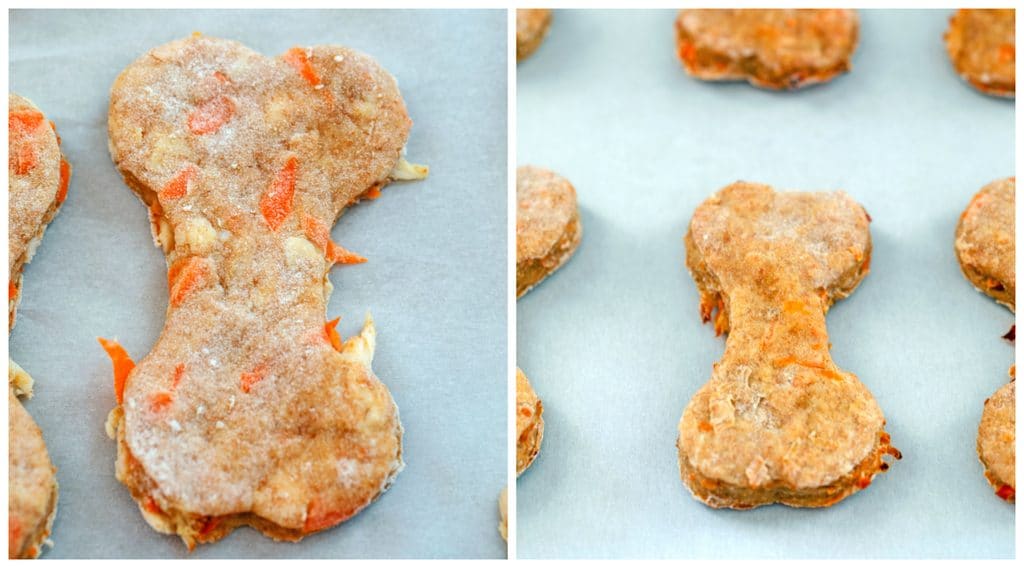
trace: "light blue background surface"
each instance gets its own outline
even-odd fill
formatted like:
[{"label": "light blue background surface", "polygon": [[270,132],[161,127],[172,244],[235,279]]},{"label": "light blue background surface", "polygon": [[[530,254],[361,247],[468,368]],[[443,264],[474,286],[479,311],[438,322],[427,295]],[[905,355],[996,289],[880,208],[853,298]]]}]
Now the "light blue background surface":
[{"label": "light blue background surface", "polygon": [[142,519],[126,489],[114,479],[115,444],[104,435],[104,419],[113,405],[110,364],[94,337],[118,337],[136,359],[147,353],[162,328],[167,297],[165,260],[152,243],[145,207],[122,182],[108,155],[106,127],[108,91],[117,73],[148,49],[196,31],[237,40],[264,54],[278,54],[297,44],[339,43],[368,52],[397,77],[414,124],[408,144],[409,159],[432,166],[428,181],[390,185],[378,200],[361,204],[346,212],[333,231],[333,239],[369,258],[367,264],[335,268],[328,317],[343,316],[339,329],[343,336],[357,332],[367,310],[372,310],[379,331],[374,370],[391,391],[402,413],[405,468],[385,495],[350,521],[295,544],[274,542],[249,529],[240,529],[220,543],[200,546],[189,557],[504,557],[506,548],[497,531],[497,496],[507,482],[506,419],[506,289],[507,69],[506,12],[318,12],[289,10],[269,12],[138,11],[108,12],[28,11],[10,15],[11,89],[33,100],[57,125],[74,170],[69,197],[25,274],[24,298],[10,345],[11,355],[36,378],[36,396],[25,405],[40,424],[58,471],[61,495],[53,536],[56,545],[45,557],[186,557],[181,540],[154,532]]},{"label": "light blue background surface", "polygon": [[[518,362],[545,403],[545,441],[536,463],[518,480],[518,557],[1012,557],[1014,509],[994,496],[976,456],[975,437],[984,400],[1007,381],[1014,348],[1000,338],[1014,322],[1011,312],[976,292],[961,274],[953,250],[954,225],[973,194],[987,182],[1014,174],[1013,102],[983,96],[955,76],[941,43],[949,11],[924,12],[861,12],[861,38],[852,73],[800,92],[772,93],[743,84],[707,84],[688,77],[675,57],[672,12],[557,12],[548,38],[532,57],[518,66],[518,163],[544,165],[568,177],[577,188],[584,230],[582,245],[568,264],[518,302]],[[852,297],[836,305],[827,317],[835,361],[869,386],[886,415],[893,441],[905,457],[864,491],[826,510],[803,510],[774,506],[744,512],[713,510],[693,500],[679,478],[675,441],[681,412],[722,354],[725,342],[700,322],[697,291],[685,267],[683,240],[693,209],[713,192],[739,178],[802,190],[845,189],[871,213],[874,248],[871,273]]]}]

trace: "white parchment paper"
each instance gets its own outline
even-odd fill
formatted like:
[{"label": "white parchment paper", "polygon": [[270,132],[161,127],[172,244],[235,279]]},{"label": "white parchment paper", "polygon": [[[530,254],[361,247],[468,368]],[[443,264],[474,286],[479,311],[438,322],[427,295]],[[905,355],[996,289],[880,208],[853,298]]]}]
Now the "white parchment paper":
[{"label": "white parchment paper", "polygon": [[[676,59],[673,32],[674,12],[556,12],[550,35],[533,56],[518,66],[518,163],[549,166],[575,183],[581,208],[584,238],[576,255],[561,270],[518,302],[518,361],[545,404],[545,441],[538,460],[518,481],[518,557],[1013,557],[1014,508],[994,496],[976,456],[975,439],[984,400],[1007,381],[1014,348],[1000,338],[1014,322],[1012,313],[974,290],[961,274],[953,250],[954,228],[970,197],[987,182],[1014,174],[1014,102],[983,96],[955,76],[941,43],[949,10],[912,12],[861,11],[861,40],[852,72],[825,85],[793,93],[771,93],[742,84],[707,84],[688,77]],[[871,272],[854,295],[833,307],[827,320],[836,363],[859,376],[876,397],[888,420],[887,430],[905,457],[864,491],[826,510],[800,510],[777,505],[744,512],[713,510],[692,499],[679,477],[675,441],[681,412],[722,354],[725,342],[699,321],[697,290],[686,270],[682,238],[697,204],[737,178],[801,190],[844,189],[871,212],[874,244]]]},{"label": "white parchment paper", "polygon": [[117,337],[137,360],[146,354],[161,331],[167,294],[163,254],[152,245],[145,208],[123,183],[108,156],[106,122],[109,86],[124,67],[152,47],[197,31],[239,41],[270,56],[296,45],[341,44],[370,53],[397,77],[414,124],[408,144],[408,158],[432,167],[428,181],[390,185],[379,199],[349,209],[333,231],[333,239],[369,258],[367,264],[335,268],[329,316],[342,315],[341,335],[356,333],[369,309],[379,327],[375,371],[389,387],[401,411],[406,467],[387,494],[350,521],[296,544],[274,542],[246,528],[218,543],[200,546],[190,557],[502,557],[506,548],[497,531],[497,496],[506,482],[506,187],[507,71],[505,11],[314,11],[291,10],[258,12],[204,11],[15,11],[10,14],[10,89],[33,100],[56,124],[74,171],[68,199],[25,274],[24,297],[10,344],[11,355],[36,378],[36,396],[25,405],[41,427],[58,472],[61,494],[48,557],[185,557],[186,549],[177,538],[158,534],[145,523],[126,489],[114,479],[115,444],[104,435],[104,419],[114,404],[109,363],[95,336]]}]

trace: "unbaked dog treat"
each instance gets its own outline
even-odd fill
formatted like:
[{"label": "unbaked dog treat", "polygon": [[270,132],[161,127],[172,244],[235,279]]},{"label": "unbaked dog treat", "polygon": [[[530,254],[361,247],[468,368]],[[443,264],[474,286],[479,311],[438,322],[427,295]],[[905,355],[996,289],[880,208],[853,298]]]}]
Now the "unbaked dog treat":
[{"label": "unbaked dog treat", "polygon": [[[9,327],[13,329],[17,304],[21,295],[23,271],[41,241],[47,225],[54,217],[66,197],[71,168],[59,149],[60,141],[53,125],[33,103],[15,94],[9,94]],[[32,377],[11,359],[9,368],[9,558],[37,558],[51,531],[58,498],[56,471],[51,461],[40,429],[19,401],[18,396],[32,397]]]},{"label": "unbaked dog treat", "polygon": [[517,171],[517,298],[522,296],[563,264],[572,256],[579,244],[582,235],[575,190],[568,180],[548,170],[533,166],[521,166]]},{"label": "unbaked dog treat", "polygon": [[517,62],[525,59],[537,49],[547,34],[552,18],[552,11],[548,9],[517,9],[516,14],[516,20]]},{"label": "unbaked dog treat", "polygon": [[[976,288],[1015,312],[1015,178],[1011,177],[993,182],[985,186],[975,195],[961,216],[956,232],[955,249],[964,275]],[[977,450],[985,471],[985,475],[1000,498],[1015,503],[1015,382],[1011,380],[986,401],[978,431]],[[1011,378],[1015,374],[1011,367]]]},{"label": "unbaked dog treat", "polygon": [[688,403],[679,425],[678,451],[682,479],[695,497],[710,506],[742,509],[777,503],[800,507],[827,507],[868,486],[876,474],[889,468],[883,456],[901,456],[890,444],[882,411],[866,387],[852,374],[839,369],[830,357],[825,315],[832,303],[851,294],[868,271],[871,251],[868,213],[844,192],[776,192],[767,185],[737,182],[718,191],[695,210],[686,238],[687,264],[700,292],[703,321],[715,320],[716,333],[728,332],[725,353],[715,366],[711,378]]},{"label": "unbaked dog treat", "polygon": [[521,370],[517,368],[517,410],[516,414],[517,436],[517,476],[523,473],[534,461],[540,449],[544,432],[543,407],[541,401],[534,391],[527,377]]},{"label": "unbaked dog treat", "polygon": [[700,79],[713,81],[746,80],[755,86],[772,89],[792,89],[827,81],[851,69],[850,60],[858,42],[858,18],[854,10],[828,9],[694,9],[680,11],[676,20],[677,54],[689,74]]},{"label": "unbaked dog treat", "polygon": [[112,87],[109,111],[109,143],[114,164],[149,209],[154,238],[167,256],[169,299],[164,329],[153,349],[136,367],[117,343],[101,340],[114,362],[116,406],[107,425],[118,446],[116,477],[126,485],[149,524],[158,531],[179,535],[188,546],[219,540],[239,525],[249,525],[274,539],[295,540],[345,521],[383,494],[403,466],[401,451],[402,430],[395,402],[371,369],[376,329],[368,316],[361,333],[343,342],[324,314],[331,287],[326,274],[332,265],[366,260],[331,242],[329,229],[345,208],[363,198],[375,198],[388,181],[426,176],[426,167],[410,165],[401,158],[411,123],[394,78],[367,55],[339,46],[297,47],[270,59],[236,42],[197,35],[152,49],[123,70]]},{"label": "unbaked dog treat", "polygon": [[957,73],[966,81],[983,93],[996,96],[1011,97],[1015,96],[1015,17],[1013,9],[960,9],[951,17],[949,27],[944,37],[948,54]]}]

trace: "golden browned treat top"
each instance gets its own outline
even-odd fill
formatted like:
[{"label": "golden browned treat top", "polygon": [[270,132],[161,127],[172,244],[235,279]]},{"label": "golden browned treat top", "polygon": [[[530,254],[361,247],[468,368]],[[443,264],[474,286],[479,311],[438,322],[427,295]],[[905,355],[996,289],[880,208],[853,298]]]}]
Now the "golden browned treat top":
[{"label": "golden browned treat top", "polygon": [[23,407],[11,388],[9,390],[9,558],[34,558],[38,556],[49,533],[56,504],[57,492],[55,475],[56,471],[50,460],[40,429]]},{"label": "golden browned treat top", "polygon": [[999,496],[1011,502],[1015,501],[1015,380],[999,388],[985,403],[981,421],[979,426],[977,443],[979,456],[986,469],[986,474]]},{"label": "golden browned treat top", "polygon": [[546,257],[562,236],[571,218],[576,214],[577,205],[575,188],[566,179],[549,170],[534,166],[522,166],[517,169],[517,231],[517,263]]},{"label": "golden browned treat top", "polygon": [[544,422],[542,417],[543,409],[541,401],[534,391],[525,374],[517,367],[517,395],[516,414],[517,436],[517,475],[522,473],[531,465],[539,451],[543,436]]},{"label": "golden browned treat top", "polygon": [[974,196],[962,214],[956,231],[955,248],[961,267],[966,277],[981,291],[1014,310],[1015,306],[1015,177],[995,181],[985,186]]},{"label": "golden browned treat top", "polygon": [[957,73],[965,80],[981,91],[991,95],[1013,97],[1015,93],[1015,17],[1013,9],[960,9],[951,18],[945,37],[947,51]]},{"label": "golden browned treat top", "polygon": [[865,486],[879,469],[881,455],[889,450],[883,416],[872,396],[853,374],[840,370],[831,359],[824,314],[834,300],[850,294],[866,273],[870,255],[869,219],[863,208],[844,193],[777,193],[766,185],[738,182],[719,191],[695,210],[686,239],[688,266],[701,291],[702,312],[707,320],[718,309],[717,331],[729,331],[725,355],[715,366],[711,379],[690,401],[679,424],[679,451],[684,479],[698,497],[714,506],[750,507],[777,501],[802,506],[828,505]]},{"label": "golden browned treat top", "polygon": [[551,9],[516,9],[516,18],[517,61],[521,61],[533,53],[542,42],[549,28],[552,17]]},{"label": "golden browned treat top", "polygon": [[694,9],[680,11],[676,23],[678,55],[690,73],[702,79],[715,80],[746,79],[756,85],[769,88],[791,88],[824,81],[850,68],[849,61],[857,45],[858,19],[854,10],[816,9]]},{"label": "golden browned treat top", "polygon": [[158,530],[177,533],[190,545],[220,539],[238,524],[250,524],[272,537],[294,540],[352,517],[386,489],[401,467],[401,427],[392,397],[370,368],[376,333],[369,317],[362,333],[342,343],[325,317],[330,265],[364,260],[330,241],[329,229],[345,207],[362,197],[372,197],[394,177],[411,124],[394,78],[367,55],[338,46],[297,47],[276,58],[265,57],[233,41],[195,36],[163,45],[140,57],[119,75],[110,93],[109,130],[111,156],[128,184],[149,207],[155,238],[167,255],[170,296],[164,331],[151,351],[128,376],[113,423],[119,442],[118,477],[129,487],[148,520]]}]

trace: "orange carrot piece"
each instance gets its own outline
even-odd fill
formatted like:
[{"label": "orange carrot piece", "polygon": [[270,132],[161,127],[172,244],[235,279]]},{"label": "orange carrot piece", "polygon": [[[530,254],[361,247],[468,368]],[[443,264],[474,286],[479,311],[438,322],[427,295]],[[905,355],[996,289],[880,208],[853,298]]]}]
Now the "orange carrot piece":
[{"label": "orange carrot piece", "polygon": [[58,205],[62,204],[66,199],[69,186],[70,176],[71,171],[70,168],[70,164],[62,158],[60,165],[60,183],[56,199]]},{"label": "orange carrot piece", "polygon": [[188,191],[189,185],[199,172],[194,165],[189,165],[184,168],[162,188],[159,194],[159,198],[167,200],[172,200],[179,199],[187,195]]},{"label": "orange carrot piece", "polygon": [[296,184],[298,161],[296,157],[290,156],[266,192],[261,198],[259,206],[261,212],[271,230],[276,232],[291,213],[293,206],[293,198]]},{"label": "orange carrot piece", "polygon": [[325,332],[329,342],[335,350],[340,352],[342,344],[340,336],[336,329],[337,325],[341,318],[339,317],[327,322],[324,327]]},{"label": "orange carrot piece", "polygon": [[175,368],[173,377],[172,382],[172,391],[177,389],[184,374],[185,368],[185,363],[178,363]]},{"label": "orange carrot piece", "polygon": [[160,391],[151,394],[149,398],[150,408],[153,412],[160,412],[167,408],[173,401],[173,396],[171,393],[164,391]]},{"label": "orange carrot piece", "polygon": [[188,128],[193,134],[200,135],[215,133],[226,123],[230,120],[236,110],[233,101],[225,96],[220,96],[209,99],[198,105],[189,115],[187,120]]},{"label": "orange carrot piece", "polygon": [[366,262],[367,259],[356,253],[350,251],[330,240],[328,228],[322,223],[314,217],[310,215],[304,215],[302,219],[303,230],[308,239],[323,250],[324,250],[326,259],[333,263],[348,264],[356,264]]},{"label": "orange carrot piece", "polygon": [[308,506],[307,515],[303,530],[307,533],[318,531],[335,525],[351,517],[355,511],[333,511],[325,508],[318,499],[314,499]]},{"label": "orange carrot piece", "polygon": [[285,61],[298,72],[309,85],[314,86],[321,84],[321,79],[314,69],[310,62],[305,49],[298,47],[293,47],[287,51],[283,57]]},{"label": "orange carrot piece", "polygon": [[41,112],[34,110],[24,110],[20,111],[14,111],[9,113],[9,131],[24,134],[35,129],[44,122],[45,118]]},{"label": "orange carrot piece", "polygon": [[368,190],[363,194],[363,197],[370,200],[374,200],[378,198],[382,195],[379,185],[374,185]]},{"label": "orange carrot piece", "polygon": [[214,531],[221,523],[223,517],[208,517],[205,521],[199,532],[199,536],[203,537],[208,535]]},{"label": "orange carrot piece", "polygon": [[197,289],[205,282],[208,271],[206,263],[199,257],[191,256],[174,263],[168,273],[170,293],[170,304],[174,307],[179,307],[190,294]]},{"label": "orange carrot piece", "polygon": [[159,507],[155,500],[151,496],[147,496],[144,506],[145,510],[151,513],[158,514],[164,514],[163,510]]},{"label": "orange carrot piece", "polygon": [[9,301],[15,299],[18,294],[18,288],[16,284],[15,284],[13,280],[9,280]]},{"label": "orange carrot piece", "polygon": [[226,74],[218,70],[213,73],[213,76],[221,82],[224,83],[230,83],[230,80]]},{"label": "orange carrot piece", "polygon": [[1004,43],[999,46],[999,53],[998,57],[1001,62],[1010,62],[1015,60],[1015,48],[1014,44]]},{"label": "orange carrot piece", "polygon": [[679,57],[686,63],[691,66],[696,63],[696,49],[694,44],[690,42],[684,42],[679,48]]},{"label": "orange carrot piece", "polygon": [[265,377],[266,368],[266,364],[260,364],[250,372],[242,373],[241,378],[241,388],[243,392],[248,393],[250,392],[251,388]]},{"label": "orange carrot piece", "polygon": [[119,405],[123,403],[123,395],[127,379],[129,375],[135,366],[134,362],[128,355],[125,349],[116,341],[103,338],[97,338],[99,342],[110,358],[113,366],[114,384],[114,388],[116,400]]}]

